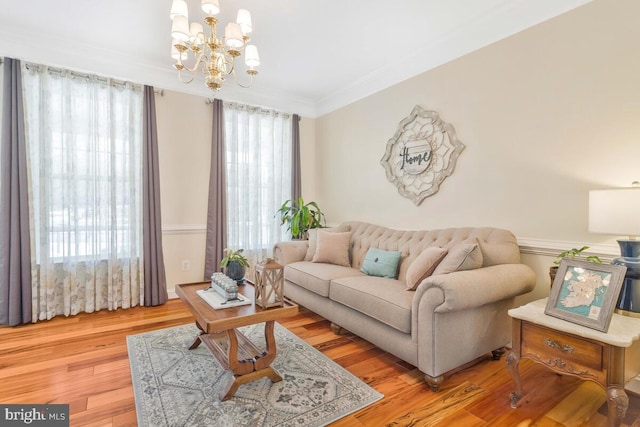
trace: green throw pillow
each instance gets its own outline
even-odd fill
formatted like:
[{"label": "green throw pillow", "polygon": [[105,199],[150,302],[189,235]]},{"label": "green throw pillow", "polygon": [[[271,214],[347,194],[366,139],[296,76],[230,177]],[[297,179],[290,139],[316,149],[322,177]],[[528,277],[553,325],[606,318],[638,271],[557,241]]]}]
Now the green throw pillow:
[{"label": "green throw pillow", "polygon": [[401,252],[399,251],[387,251],[376,248],[370,248],[367,253],[361,268],[361,272],[371,276],[385,277],[390,278],[396,278]]}]

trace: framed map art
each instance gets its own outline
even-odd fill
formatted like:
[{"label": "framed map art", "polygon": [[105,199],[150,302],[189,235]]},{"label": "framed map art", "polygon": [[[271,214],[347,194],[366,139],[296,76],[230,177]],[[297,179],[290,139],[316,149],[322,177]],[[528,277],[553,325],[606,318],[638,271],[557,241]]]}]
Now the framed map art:
[{"label": "framed map art", "polygon": [[597,263],[566,259],[565,257],[561,262],[554,280],[545,311],[545,314],[559,318],[603,332],[608,330],[612,315],[619,295],[626,270],[625,266]]}]

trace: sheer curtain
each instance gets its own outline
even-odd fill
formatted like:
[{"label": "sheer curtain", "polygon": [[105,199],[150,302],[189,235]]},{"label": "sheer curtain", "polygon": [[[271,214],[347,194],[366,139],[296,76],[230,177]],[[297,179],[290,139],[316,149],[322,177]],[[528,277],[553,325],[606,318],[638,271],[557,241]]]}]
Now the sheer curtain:
[{"label": "sheer curtain", "polygon": [[271,255],[274,244],[287,238],[284,228],[280,226],[278,219],[274,214],[284,201],[291,198],[292,132],[292,116],[272,110],[231,103],[224,103],[227,194],[227,246],[236,249],[243,248],[253,264]]},{"label": "sheer curtain", "polygon": [[143,96],[142,87],[43,66],[29,65],[23,69],[25,93],[25,114],[29,154],[32,249],[33,321],[47,319],[61,314],[68,315],[105,309],[128,308],[142,303],[143,295],[141,200],[143,115]]}]

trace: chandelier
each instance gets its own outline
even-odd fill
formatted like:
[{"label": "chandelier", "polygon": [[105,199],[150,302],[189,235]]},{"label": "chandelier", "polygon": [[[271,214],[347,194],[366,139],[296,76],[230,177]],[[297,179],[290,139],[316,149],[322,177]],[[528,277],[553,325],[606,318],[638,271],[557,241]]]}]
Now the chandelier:
[{"label": "chandelier", "polygon": [[[200,72],[204,75],[206,85],[213,90],[219,90],[227,76],[232,75],[239,86],[249,88],[258,72],[255,68],[260,63],[257,49],[255,45],[248,45],[252,28],[250,12],[242,8],[238,11],[237,22],[231,22],[226,25],[224,35],[221,40],[217,37],[216,28],[218,21],[216,16],[220,11],[218,0],[201,0],[201,7],[206,15],[204,22],[208,28],[208,35],[201,23],[193,22],[189,25],[187,0],[173,0],[170,15],[172,22],[171,32],[172,40],[171,56],[177,61],[173,66],[178,72],[178,78],[184,83],[191,83]],[[246,72],[249,77],[248,83],[244,84],[239,81],[235,71],[236,60],[244,51],[245,63],[248,68]],[[193,66],[186,65],[185,60]],[[182,74],[187,74],[186,79]]]}]

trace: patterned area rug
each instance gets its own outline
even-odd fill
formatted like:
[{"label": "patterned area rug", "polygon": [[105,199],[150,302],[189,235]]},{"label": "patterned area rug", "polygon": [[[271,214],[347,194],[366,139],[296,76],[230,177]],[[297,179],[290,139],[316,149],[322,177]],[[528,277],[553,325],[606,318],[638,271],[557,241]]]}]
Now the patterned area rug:
[{"label": "patterned area rug", "polygon": [[[276,322],[277,357],[271,366],[284,378],[281,382],[272,383],[267,377],[242,385],[231,399],[221,402],[218,396],[223,387],[231,378],[231,373],[223,370],[203,344],[194,350],[187,350],[200,331],[193,325],[186,325],[128,336],[127,340],[138,422],[138,426],[261,426],[323,426],[358,410],[382,398],[383,396]],[[259,348],[264,348],[264,324],[240,328]]]}]

